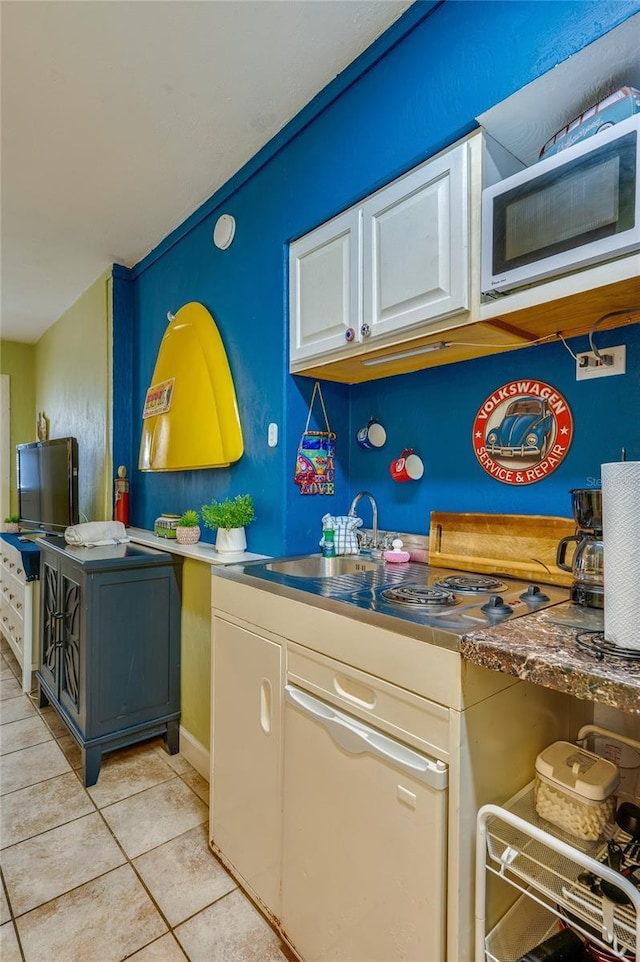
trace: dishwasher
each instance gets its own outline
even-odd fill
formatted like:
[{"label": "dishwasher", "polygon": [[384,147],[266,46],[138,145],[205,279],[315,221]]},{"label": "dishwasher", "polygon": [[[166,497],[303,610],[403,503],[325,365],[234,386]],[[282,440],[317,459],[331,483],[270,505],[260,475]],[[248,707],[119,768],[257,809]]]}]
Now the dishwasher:
[{"label": "dishwasher", "polygon": [[[282,903],[282,927],[288,941],[306,962],[441,962],[445,956],[446,852],[448,763],[420,752],[370,724],[382,715],[375,702],[382,702],[387,729],[394,730],[394,707],[404,721],[407,705],[387,691],[380,693],[346,675],[336,675],[335,691],[359,705],[358,717],[291,683],[285,687],[284,820],[284,861]],[[445,710],[433,705],[434,712]]]}]

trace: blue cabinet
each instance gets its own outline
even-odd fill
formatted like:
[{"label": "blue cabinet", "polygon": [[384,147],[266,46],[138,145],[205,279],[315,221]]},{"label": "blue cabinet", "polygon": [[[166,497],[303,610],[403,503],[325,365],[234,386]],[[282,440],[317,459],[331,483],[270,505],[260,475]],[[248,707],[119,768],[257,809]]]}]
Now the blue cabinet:
[{"label": "blue cabinet", "polygon": [[173,755],[179,748],[180,691],[180,619],[181,557],[130,543],[90,548],[68,546],[61,537],[41,542],[41,617],[40,650],[37,675],[40,705],[52,704],[83,752],[84,785],[96,783],[103,753],[158,735],[163,735],[168,752]]}]

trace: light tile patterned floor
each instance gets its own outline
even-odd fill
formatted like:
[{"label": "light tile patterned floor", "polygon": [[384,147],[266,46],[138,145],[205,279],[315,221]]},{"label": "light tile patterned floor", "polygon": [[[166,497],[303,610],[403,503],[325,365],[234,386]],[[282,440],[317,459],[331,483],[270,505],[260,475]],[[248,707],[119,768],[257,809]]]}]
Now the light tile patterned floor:
[{"label": "light tile patterned floor", "polygon": [[79,777],[80,751],[53,709],[38,710],[36,700],[21,693],[18,665],[5,641],[0,641],[0,959],[4,962],[118,962],[128,959],[138,962],[278,962],[294,958],[211,852],[207,843],[208,785],[181,755],[167,756],[160,738],[105,756],[97,785],[85,790]]}]

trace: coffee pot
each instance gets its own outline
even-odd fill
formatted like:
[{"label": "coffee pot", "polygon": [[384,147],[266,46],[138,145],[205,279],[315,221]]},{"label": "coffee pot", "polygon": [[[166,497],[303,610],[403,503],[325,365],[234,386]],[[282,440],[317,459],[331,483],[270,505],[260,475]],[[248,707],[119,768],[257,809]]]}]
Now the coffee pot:
[{"label": "coffee pot", "polygon": [[[602,529],[602,506],[601,489],[571,489],[574,518],[578,529],[575,535],[563,538],[558,545],[556,563],[558,567],[573,574],[574,578],[570,591],[570,597],[574,603],[596,608],[604,608],[604,573]],[[576,544],[571,566],[566,563],[567,548],[572,543]]]}]

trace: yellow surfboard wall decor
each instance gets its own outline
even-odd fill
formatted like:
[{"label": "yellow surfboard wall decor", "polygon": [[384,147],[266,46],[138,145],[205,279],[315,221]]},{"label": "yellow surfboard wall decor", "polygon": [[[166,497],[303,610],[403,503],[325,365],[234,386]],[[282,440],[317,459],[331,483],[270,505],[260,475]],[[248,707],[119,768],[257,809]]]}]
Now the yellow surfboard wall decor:
[{"label": "yellow surfboard wall decor", "polygon": [[235,391],[225,349],[213,317],[201,303],[193,302],[182,307],[170,321],[161,342],[151,384],[147,392],[143,414],[143,423],[138,466],[141,471],[168,471],[226,467],[240,458],[244,450],[242,433]]}]

